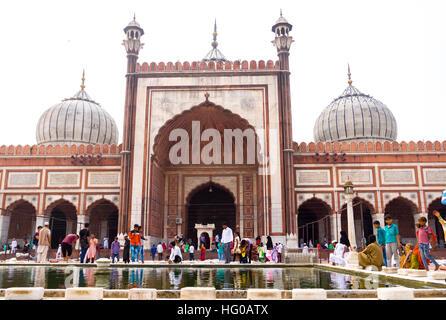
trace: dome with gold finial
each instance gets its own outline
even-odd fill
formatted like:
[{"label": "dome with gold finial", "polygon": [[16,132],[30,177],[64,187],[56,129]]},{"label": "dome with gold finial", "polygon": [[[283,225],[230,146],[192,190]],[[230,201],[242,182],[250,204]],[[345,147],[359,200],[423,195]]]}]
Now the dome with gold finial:
[{"label": "dome with gold finial", "polygon": [[391,111],[385,104],[369,95],[363,93],[353,86],[351,78],[350,68],[348,65],[348,86],[340,96],[332,101],[323,111],[316,121],[314,128],[314,142],[371,141],[395,141],[397,138],[397,123]]},{"label": "dome with gold finial", "polygon": [[85,90],[84,82],[85,78],[83,73],[81,88],[73,97],[64,100],[46,110],[39,119],[36,130],[36,137],[37,143],[46,145],[53,144],[118,144],[118,130],[114,119],[96,102],[92,100]]}]

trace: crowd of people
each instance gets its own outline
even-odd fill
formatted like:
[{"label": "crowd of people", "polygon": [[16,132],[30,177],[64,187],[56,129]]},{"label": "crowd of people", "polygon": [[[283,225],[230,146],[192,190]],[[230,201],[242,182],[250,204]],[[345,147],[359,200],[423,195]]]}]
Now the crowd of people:
[{"label": "crowd of people", "polygon": [[[197,250],[201,261],[206,260],[206,255],[209,251],[217,253],[219,262],[231,263],[229,262],[249,263],[253,261],[281,263],[283,258],[282,254],[286,246],[278,242],[274,244],[270,235],[265,238],[267,242],[263,243],[261,237],[256,237],[255,242],[248,238],[242,238],[239,232],[234,232],[224,223],[222,234],[218,234],[210,240],[210,251],[206,246],[206,237],[202,235],[195,244],[191,239],[185,240],[182,235],[178,235],[169,243],[163,242],[153,243],[150,249],[150,254],[153,260],[163,261],[165,259],[169,263],[179,263],[185,259],[194,260]],[[108,238],[104,238],[102,247],[96,235],[89,230],[89,223],[85,223],[83,227],[78,234],[68,234],[63,238],[58,246],[55,260],[67,262],[71,257],[75,249],[79,249],[79,263],[94,263],[100,256],[100,250],[103,249],[103,256],[111,259],[112,263],[122,261],[126,263],[144,263],[144,243],[146,239],[143,234],[142,227],[137,224],[124,237],[122,242],[115,236],[112,242],[108,244]],[[49,223],[45,222],[44,226],[38,226],[36,233],[29,244],[25,238],[24,252],[34,247],[35,259],[37,263],[49,261],[48,253],[52,243]],[[11,248],[4,248],[5,252],[9,249],[11,253],[15,253],[18,247],[16,239],[12,239]]]},{"label": "crowd of people", "polygon": [[[250,238],[242,238],[238,232],[234,232],[226,224],[222,224],[223,230],[221,235],[217,234],[211,241],[211,250],[217,253],[219,262],[231,263],[229,262],[250,263],[253,261],[266,262],[273,262],[278,263],[282,262],[282,253],[285,249],[284,245],[280,243],[273,243],[271,236],[266,237],[267,240],[265,244],[261,241],[261,237],[257,237],[254,243]],[[182,254],[189,254],[189,260],[194,260],[195,247],[191,239],[185,241],[182,235],[177,235],[169,245],[170,255],[168,259],[168,263],[178,263],[184,260]],[[198,248],[200,255],[200,261],[206,260],[206,240],[203,234],[199,239]],[[157,248],[153,245],[151,253],[154,260]]]},{"label": "crowd of people", "polygon": [[[441,269],[446,271],[446,266],[441,266],[431,254],[431,248],[435,250],[437,247],[437,240],[435,235],[431,228],[427,225],[427,219],[423,216],[418,219],[416,234],[417,243],[402,243],[398,227],[393,221],[391,215],[385,215],[385,225],[383,229],[379,221],[374,221],[373,225],[376,230],[376,236],[373,234],[369,236],[364,249],[358,253],[358,264],[363,268],[370,266],[374,266],[381,271],[383,266],[388,267],[393,267],[429,270],[430,264],[434,264],[434,271]],[[345,231],[341,231],[341,236],[339,242],[333,240],[334,252],[329,255],[329,263],[344,266],[347,264],[347,258],[350,252],[357,249],[351,247],[350,242]],[[443,219],[438,211],[434,210],[433,213],[438,219],[446,234],[446,223]]]}]

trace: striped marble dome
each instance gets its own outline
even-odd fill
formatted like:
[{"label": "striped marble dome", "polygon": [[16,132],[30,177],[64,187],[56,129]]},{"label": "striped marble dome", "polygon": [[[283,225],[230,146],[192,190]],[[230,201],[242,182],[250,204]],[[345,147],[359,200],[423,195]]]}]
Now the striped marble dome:
[{"label": "striped marble dome", "polygon": [[46,145],[53,144],[118,144],[118,132],[116,124],[113,118],[97,103],[91,99],[84,89],[82,84],[81,90],[72,97],[64,100],[48,109],[43,113],[38,122],[36,132],[36,137],[37,143]]},{"label": "striped marble dome", "polygon": [[315,142],[354,141],[394,141],[397,137],[397,123],[392,113],[387,106],[380,101],[368,95],[362,93],[355,87],[351,83],[349,79],[349,86],[345,89],[343,93],[325,108],[316,121],[314,128],[314,138]]}]

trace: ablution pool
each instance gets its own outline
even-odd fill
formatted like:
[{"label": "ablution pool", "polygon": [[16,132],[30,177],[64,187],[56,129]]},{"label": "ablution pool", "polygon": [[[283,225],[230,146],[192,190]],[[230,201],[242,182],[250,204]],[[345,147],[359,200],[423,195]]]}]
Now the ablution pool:
[{"label": "ablution pool", "polygon": [[407,286],[413,288],[433,288],[426,284],[417,285],[400,283],[377,276],[356,276],[308,267],[268,268],[172,268],[165,267],[143,268],[134,267],[122,268],[110,267],[106,268],[67,266],[0,266],[0,288],[19,287],[43,287],[49,289],[63,289],[69,287],[102,287],[106,289],[127,289],[136,287],[166,290],[177,290],[184,287],[197,286],[212,286],[219,290],[245,290],[251,288],[275,288],[285,290],[290,290],[294,288],[308,288],[339,289],[345,290],[354,289],[375,289],[379,287],[400,286]]}]

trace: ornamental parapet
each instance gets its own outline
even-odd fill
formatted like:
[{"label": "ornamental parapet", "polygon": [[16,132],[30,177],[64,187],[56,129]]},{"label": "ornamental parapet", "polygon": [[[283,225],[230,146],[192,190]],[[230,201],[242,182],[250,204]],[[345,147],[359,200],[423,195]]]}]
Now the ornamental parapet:
[{"label": "ornamental parapet", "polygon": [[405,142],[407,141],[395,142],[382,142],[378,141],[374,142],[363,142],[365,141],[357,142],[353,141],[354,142],[310,142],[308,143],[304,142],[298,143],[293,141],[293,150],[298,153],[376,153],[396,153],[394,152],[403,153],[409,152],[418,153],[431,153],[446,152],[446,141],[419,141],[417,142],[413,141]]},{"label": "ornamental parapet", "polygon": [[156,62],[137,64],[136,69],[137,73],[171,72],[190,72],[201,71],[206,72],[230,71],[235,72],[242,71],[276,71],[280,70],[279,61],[266,60],[268,61],[261,60],[257,61],[253,60],[249,61],[245,60],[242,61],[238,60],[237,61],[215,62],[212,61],[208,62],[204,61],[182,62]]},{"label": "ornamental parapet", "polygon": [[23,146],[19,145],[10,145],[8,146],[4,145],[0,146],[0,157],[17,156],[37,156],[41,155],[50,156],[68,156],[91,155],[99,155],[103,156],[110,155],[119,155],[122,150],[122,144],[118,145],[114,144],[110,145],[106,144],[99,144],[95,145],[89,144],[83,144],[79,145],[27,145]]}]

